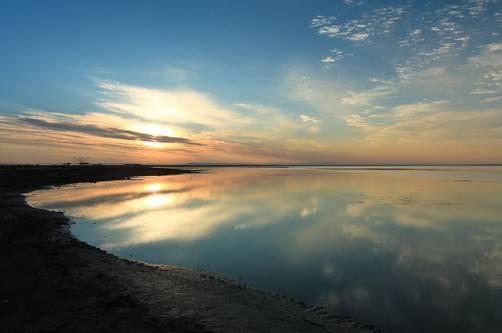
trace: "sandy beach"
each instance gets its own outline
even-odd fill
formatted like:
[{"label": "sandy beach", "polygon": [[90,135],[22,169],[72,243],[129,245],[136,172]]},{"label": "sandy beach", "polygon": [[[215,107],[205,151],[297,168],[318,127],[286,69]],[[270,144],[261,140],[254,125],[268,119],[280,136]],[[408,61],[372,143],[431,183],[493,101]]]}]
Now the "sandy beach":
[{"label": "sandy beach", "polygon": [[47,187],[74,183],[126,179],[136,176],[174,175],[193,171],[135,166],[30,166],[21,167],[5,166],[0,168],[0,262],[2,274],[0,281],[0,326],[7,332],[192,332],[380,332],[374,326],[357,322],[344,315],[328,313],[321,307],[314,306],[271,292],[259,290],[211,274],[174,266],[156,266],[120,258],[77,240],[69,231],[69,220],[61,213],[32,208],[26,204],[23,193]]}]

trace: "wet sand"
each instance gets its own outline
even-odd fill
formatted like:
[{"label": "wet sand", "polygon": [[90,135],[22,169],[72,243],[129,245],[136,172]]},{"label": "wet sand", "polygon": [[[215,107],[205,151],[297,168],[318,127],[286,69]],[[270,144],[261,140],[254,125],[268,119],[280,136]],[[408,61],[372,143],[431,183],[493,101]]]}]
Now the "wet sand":
[{"label": "wet sand", "polygon": [[345,316],[331,314],[319,307],[305,305],[303,302],[229,281],[215,275],[169,265],[155,266],[120,258],[77,240],[69,232],[69,221],[62,213],[36,209],[28,206],[22,194],[45,187],[80,182],[91,182],[124,179],[136,176],[175,175],[192,171],[172,169],[158,169],[140,166],[2,166],[0,172],[0,326],[6,332],[259,332],[380,332],[371,325],[364,325]]}]

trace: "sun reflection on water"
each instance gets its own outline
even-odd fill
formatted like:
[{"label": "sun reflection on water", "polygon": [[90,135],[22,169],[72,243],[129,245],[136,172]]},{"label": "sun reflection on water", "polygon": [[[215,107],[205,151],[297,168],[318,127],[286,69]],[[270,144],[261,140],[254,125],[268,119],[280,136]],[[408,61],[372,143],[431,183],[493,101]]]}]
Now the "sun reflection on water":
[{"label": "sun reflection on water", "polygon": [[170,204],[172,204],[175,200],[173,196],[169,194],[155,194],[149,196],[145,198],[145,204],[146,204],[148,208],[157,208]]},{"label": "sun reflection on water", "polygon": [[164,187],[165,186],[161,183],[150,183],[144,186],[144,190],[148,192],[157,192],[163,189]]}]

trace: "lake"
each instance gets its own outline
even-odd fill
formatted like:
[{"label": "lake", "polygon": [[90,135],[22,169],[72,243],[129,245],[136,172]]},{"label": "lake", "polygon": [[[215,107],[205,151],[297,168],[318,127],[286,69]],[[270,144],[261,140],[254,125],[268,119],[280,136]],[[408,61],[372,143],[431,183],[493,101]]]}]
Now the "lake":
[{"label": "lake", "polygon": [[296,167],[292,168],[213,168],[199,174],[139,178],[131,180],[76,184],[30,193],[27,200],[32,206],[63,211],[74,220],[71,230],[79,239],[120,256],[157,264],[174,264],[217,273],[253,286],[274,291],[303,300],[309,304],[323,305],[337,314],[346,314],[365,323],[373,323],[386,332],[500,332],[502,328],[502,167],[409,167],[403,168]]}]

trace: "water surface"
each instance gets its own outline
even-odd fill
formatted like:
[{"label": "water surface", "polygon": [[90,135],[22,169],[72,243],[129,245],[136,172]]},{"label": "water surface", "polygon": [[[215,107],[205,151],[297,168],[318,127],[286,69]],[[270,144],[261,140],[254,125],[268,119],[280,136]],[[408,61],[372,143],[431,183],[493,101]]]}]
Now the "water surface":
[{"label": "water surface", "polygon": [[355,319],[375,324],[386,332],[500,332],[502,327],[502,167],[443,167],[439,168],[409,168],[405,170],[388,170],[384,168],[216,168],[204,173],[74,185],[32,193],[29,197],[30,205],[63,211],[75,221],[72,230],[80,239],[118,255],[159,264],[175,264],[221,273],[228,277],[304,300],[308,303],[323,305],[340,314],[348,314]]}]

